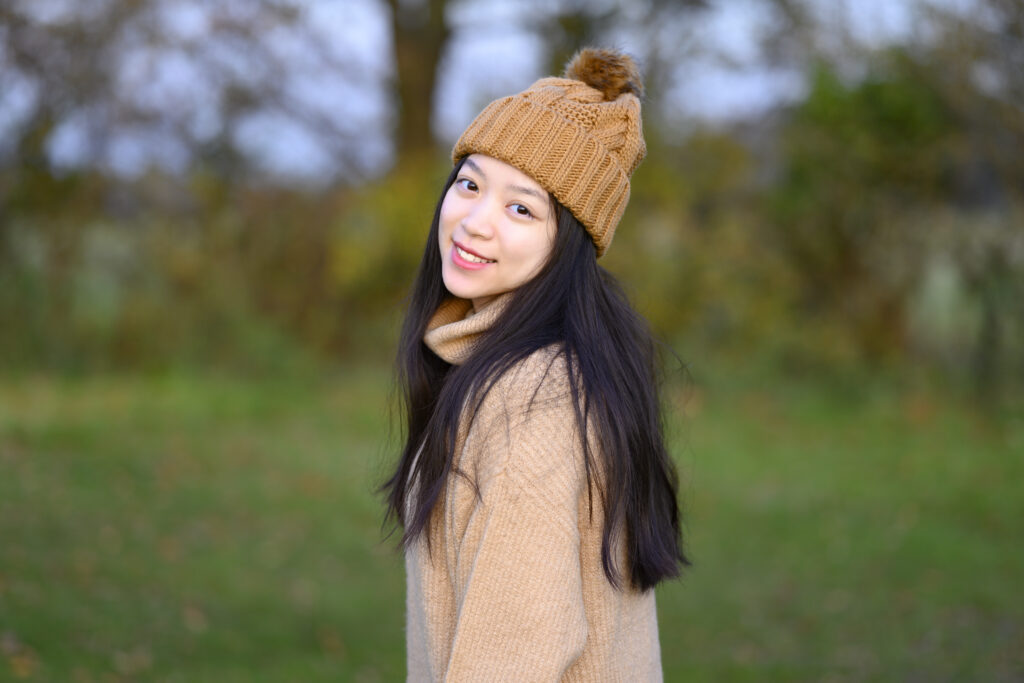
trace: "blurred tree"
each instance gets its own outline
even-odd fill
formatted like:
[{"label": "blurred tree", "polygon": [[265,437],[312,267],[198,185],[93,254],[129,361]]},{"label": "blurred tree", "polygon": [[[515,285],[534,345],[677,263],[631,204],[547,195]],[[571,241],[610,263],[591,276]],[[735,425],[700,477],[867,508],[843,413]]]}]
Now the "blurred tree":
[{"label": "blurred tree", "polygon": [[[321,185],[343,172],[352,181],[367,171],[372,127],[355,116],[338,116],[338,94],[346,84],[371,94],[379,79],[363,58],[318,25],[304,3],[265,1],[230,5],[160,0],[115,0],[68,3],[52,0],[18,0],[0,3],[0,215],[0,315],[22,323],[0,343],[10,359],[33,355],[61,367],[86,353],[81,309],[89,293],[80,286],[96,273],[89,246],[112,224],[125,228],[118,241],[148,261],[147,290],[113,298],[120,311],[104,332],[109,340],[129,339],[117,329],[124,324],[135,341],[115,343],[122,350],[144,347],[170,326],[140,312],[192,307],[218,315],[245,309],[248,298],[276,313],[283,297],[294,307],[286,320],[303,319],[324,302],[321,268],[331,216],[324,217],[320,203],[300,193],[276,192],[277,205],[263,205],[258,229],[242,236],[237,221],[250,218],[233,205],[249,196],[241,187],[253,180],[267,180],[266,144],[306,165],[305,180]],[[285,141],[298,129],[316,141],[315,155],[299,145],[289,152]],[[136,284],[131,269],[109,272],[126,292]],[[139,240],[134,232],[146,224],[169,239]],[[205,314],[179,315],[178,322],[204,319]],[[160,327],[144,331],[138,321],[149,320]],[[310,216],[308,224],[295,226],[295,216]],[[292,328],[304,332],[314,326],[303,323]],[[372,123],[386,133],[381,116]],[[292,220],[281,220],[289,208]]]},{"label": "blurred tree", "polygon": [[[540,37],[547,51],[545,74],[560,74],[571,56],[580,49],[589,45],[621,46],[626,40],[642,52],[632,55],[640,60],[648,93],[662,93],[670,83],[676,67],[698,48],[699,39],[693,35],[695,13],[710,9],[710,0],[635,0],[629,3],[609,2],[591,2],[584,0],[561,0],[554,2],[533,2],[532,12],[524,13],[526,26]],[[647,112],[648,116],[665,107],[666,103],[656,95]]]},{"label": "blurred tree", "polygon": [[900,50],[886,53],[865,80],[848,86],[828,66],[818,65],[807,99],[797,106],[783,130],[783,169],[778,184],[770,190],[772,225],[780,246],[803,281],[803,314],[813,316],[837,316],[845,321],[866,356],[875,359],[904,349],[906,329],[906,304],[920,273],[920,256],[907,214],[939,200],[950,191],[951,157],[956,129],[951,113],[934,91],[918,78],[912,58]]},{"label": "blurred tree", "polygon": [[938,3],[926,3],[927,16],[936,35],[925,49],[930,67],[927,78],[956,116],[963,135],[954,197],[960,210],[969,214],[974,220],[957,222],[955,231],[946,232],[942,250],[957,266],[980,312],[971,363],[977,393],[987,400],[995,399],[1015,362],[1019,381],[1024,381],[1024,261],[1024,153],[1024,34],[1024,4],[1013,0],[978,0],[974,13],[958,13]]},{"label": "blurred tree", "polygon": [[[345,84],[372,89],[374,76],[348,47],[336,44],[295,1],[214,4],[160,0],[116,0],[70,3],[53,0],[13,0],[0,6],[0,92],[19,92],[17,100],[2,103],[22,109],[18,121],[7,130],[6,142],[36,135],[38,126],[49,126],[45,152],[58,167],[105,168],[137,175],[151,165],[178,172],[194,164],[208,164],[230,177],[264,163],[255,131],[277,121],[278,131],[295,127],[311,136],[333,162],[327,173],[359,174],[365,171],[366,126],[336,115],[337,102],[325,95]],[[18,145],[5,144],[1,150],[9,167]],[[247,159],[247,168],[238,165],[238,158]]]},{"label": "blurred tree", "polygon": [[431,121],[438,64],[451,32],[444,14],[449,0],[387,0],[391,13],[395,67],[394,91],[398,116],[396,135],[396,147],[400,162],[409,157],[417,158],[438,153],[433,135]]}]

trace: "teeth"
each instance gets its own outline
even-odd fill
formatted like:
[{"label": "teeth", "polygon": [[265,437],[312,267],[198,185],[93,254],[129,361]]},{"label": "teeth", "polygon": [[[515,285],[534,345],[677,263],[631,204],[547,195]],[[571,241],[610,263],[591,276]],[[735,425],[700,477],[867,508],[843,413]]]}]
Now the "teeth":
[{"label": "teeth", "polygon": [[477,263],[493,263],[496,261],[481,258],[474,255],[456,246],[455,248],[460,256],[464,259],[470,262]]}]

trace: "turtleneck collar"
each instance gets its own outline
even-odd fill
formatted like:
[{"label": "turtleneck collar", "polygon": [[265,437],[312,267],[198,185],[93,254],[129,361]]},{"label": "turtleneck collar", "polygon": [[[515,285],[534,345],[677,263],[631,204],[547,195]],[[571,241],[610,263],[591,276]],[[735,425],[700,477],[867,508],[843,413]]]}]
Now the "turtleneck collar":
[{"label": "turtleneck collar", "polygon": [[472,302],[466,299],[451,297],[445,300],[438,309],[428,324],[424,339],[427,346],[446,362],[456,365],[462,364],[471,354],[479,337],[490,328],[504,310],[513,293],[509,292],[498,296],[474,313]]}]

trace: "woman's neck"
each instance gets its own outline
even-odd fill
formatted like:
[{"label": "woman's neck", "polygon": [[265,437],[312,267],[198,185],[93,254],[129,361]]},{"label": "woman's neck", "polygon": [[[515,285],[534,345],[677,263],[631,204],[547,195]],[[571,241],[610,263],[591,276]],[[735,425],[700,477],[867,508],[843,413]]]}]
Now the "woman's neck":
[{"label": "woman's neck", "polygon": [[499,295],[492,295],[488,296],[482,297],[472,299],[472,312],[475,314],[479,312],[494,300]]}]

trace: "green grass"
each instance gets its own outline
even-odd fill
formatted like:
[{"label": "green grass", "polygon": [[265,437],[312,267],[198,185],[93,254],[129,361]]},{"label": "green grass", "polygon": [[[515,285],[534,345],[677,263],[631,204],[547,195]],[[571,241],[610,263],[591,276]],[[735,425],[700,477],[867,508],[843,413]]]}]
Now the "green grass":
[{"label": "green grass", "polygon": [[[77,681],[388,681],[404,679],[402,559],[379,536],[380,506],[370,490],[384,471],[387,375],[365,368],[309,379],[255,381],[196,375],[154,379],[128,376],[84,379],[22,378],[0,385],[0,680]],[[666,681],[762,681],[1007,681],[1024,679],[1024,420],[1012,414],[986,419],[953,399],[919,393],[865,392],[854,399],[806,385],[784,385],[697,391],[677,442],[693,567],[684,580],[659,588],[659,618]]]}]

